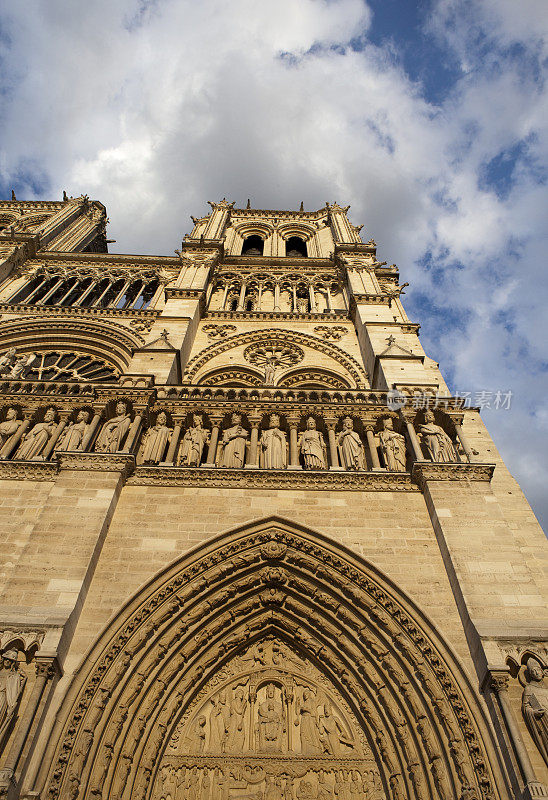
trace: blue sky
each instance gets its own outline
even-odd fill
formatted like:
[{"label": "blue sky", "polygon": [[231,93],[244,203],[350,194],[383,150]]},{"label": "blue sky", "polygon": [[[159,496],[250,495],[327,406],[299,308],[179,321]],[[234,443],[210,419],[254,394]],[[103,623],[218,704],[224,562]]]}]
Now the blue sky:
[{"label": "blue sky", "polygon": [[547,529],[548,410],[546,332],[548,291],[545,280],[547,191],[547,17],[545,0],[280,0],[276,4],[251,0],[106,0],[67,4],[65,0],[0,0],[0,196],[9,198],[12,186],[20,198],[61,197],[64,188],[72,195],[87,193],[108,205],[113,252],[171,253],[189,229],[189,216],[207,212],[206,201],[225,196],[243,205],[249,196],[256,207],[319,208],[328,200],[352,205],[350,217],[378,242],[381,260],[397,263],[408,286],[404,300],[411,318],[421,323],[421,341],[456,391],[514,392],[510,411],[485,408],[483,416],[501,452]]}]

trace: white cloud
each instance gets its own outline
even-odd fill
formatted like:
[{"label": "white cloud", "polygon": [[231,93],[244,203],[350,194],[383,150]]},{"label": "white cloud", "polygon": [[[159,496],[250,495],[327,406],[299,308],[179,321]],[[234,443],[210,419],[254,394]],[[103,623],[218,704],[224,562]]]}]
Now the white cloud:
[{"label": "white cloud", "polygon": [[[439,0],[433,7],[428,26],[464,74],[441,105],[430,105],[388,50],[371,45],[366,36],[372,14],[361,0],[281,0],[277,2],[192,0],[103,0],[89,4],[38,0],[7,7],[3,49],[5,98],[0,117],[3,127],[0,175],[8,184],[25,165],[34,163],[51,178],[50,195],[89,193],[107,204],[116,251],[170,253],[189,229],[188,215],[205,213],[205,201],[226,196],[243,204],[249,196],[258,207],[319,207],[328,199],[352,204],[352,214],[381,245],[382,258],[400,263],[403,279],[412,282],[406,298],[412,308],[426,294],[432,307],[447,308],[445,319],[420,311],[424,341],[431,355],[452,371],[455,389],[513,389],[514,411],[491,413],[488,425],[511,468],[544,515],[548,510],[539,476],[546,473],[546,380],[539,363],[546,351],[540,332],[546,317],[542,232],[543,189],[533,175],[548,151],[546,126],[548,94],[537,73],[545,50],[542,42],[544,2],[503,0]],[[480,180],[489,162],[527,139],[510,188],[499,196]],[[357,52],[348,42],[362,36],[363,48]],[[463,328],[457,338],[453,325],[460,315]],[[425,268],[425,253],[430,252],[434,269]]]}]

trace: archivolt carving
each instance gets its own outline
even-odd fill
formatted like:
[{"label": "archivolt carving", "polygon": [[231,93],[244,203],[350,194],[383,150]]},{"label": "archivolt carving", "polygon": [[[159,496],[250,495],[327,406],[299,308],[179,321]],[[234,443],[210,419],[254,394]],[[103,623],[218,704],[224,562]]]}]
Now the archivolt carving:
[{"label": "archivolt carving", "polygon": [[368,380],[366,373],[357,361],[335,345],[309,335],[278,329],[266,329],[236,335],[225,339],[206,348],[189,361],[185,371],[184,379],[189,381],[193,380],[199,370],[214,357],[235,347],[245,344],[259,342],[269,346],[280,345],[300,345],[323,353],[329,356],[339,363],[350,375],[355,383],[355,388],[363,388]]},{"label": "archivolt carving", "polygon": [[126,327],[107,320],[98,321],[77,319],[69,319],[62,317],[49,317],[45,320],[39,317],[19,319],[0,324],[0,347],[4,349],[16,344],[19,351],[37,351],[43,348],[69,351],[75,348],[92,356],[96,356],[111,363],[115,363],[118,370],[123,370],[129,362],[134,348],[141,346],[142,338]]},{"label": "archivolt carving", "polygon": [[169,568],[133,599],[88,654],[60,709],[55,760],[43,796],[50,798],[189,798],[310,798],[363,796],[401,798],[498,797],[493,775],[492,750],[481,707],[453,656],[425,618],[372,568],[346,550],[306,530],[272,519],[220,537]]}]

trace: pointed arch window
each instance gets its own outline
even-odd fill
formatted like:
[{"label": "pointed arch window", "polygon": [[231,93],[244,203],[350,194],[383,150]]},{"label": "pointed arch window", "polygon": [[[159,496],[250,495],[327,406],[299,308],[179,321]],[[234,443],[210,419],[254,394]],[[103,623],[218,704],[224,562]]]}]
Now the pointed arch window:
[{"label": "pointed arch window", "polygon": [[243,245],[241,255],[250,256],[262,256],[264,249],[264,241],[260,236],[256,235],[251,235],[245,239]]},{"label": "pointed arch window", "polygon": [[291,257],[307,257],[307,247],[306,243],[302,238],[295,236],[289,238],[286,242],[286,256]]}]

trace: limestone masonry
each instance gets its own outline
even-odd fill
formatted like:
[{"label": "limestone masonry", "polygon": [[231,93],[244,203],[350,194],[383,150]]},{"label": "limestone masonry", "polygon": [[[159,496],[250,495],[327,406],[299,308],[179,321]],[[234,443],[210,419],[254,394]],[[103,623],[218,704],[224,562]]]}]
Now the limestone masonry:
[{"label": "limestone masonry", "polygon": [[548,682],[546,541],[526,500],[502,461],[475,408],[462,407],[419,342],[419,325],[406,317],[397,267],[378,261],[376,243],[363,241],[344,208],[333,202],[314,212],[240,209],[225,200],[211,204],[173,257],[108,254],[105,208],[99,201],[65,196],[62,202],[0,202],[0,500],[2,543],[0,629],[0,799],[51,800],[492,800],[548,797]]}]

